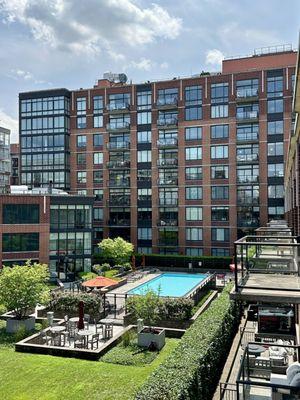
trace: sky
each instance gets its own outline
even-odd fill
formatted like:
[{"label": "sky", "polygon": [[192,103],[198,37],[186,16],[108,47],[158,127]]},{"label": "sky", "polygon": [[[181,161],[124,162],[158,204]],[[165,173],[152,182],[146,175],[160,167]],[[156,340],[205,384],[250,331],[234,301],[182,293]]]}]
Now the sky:
[{"label": "sky", "polygon": [[298,45],[298,39],[300,8],[299,0],[190,0],[164,0],[155,2],[142,0],[0,0],[0,125],[12,130],[11,142],[18,142],[18,93],[20,92],[62,87],[73,89],[92,87],[97,79],[101,78],[104,72],[125,73],[129,79],[136,83],[157,79],[163,79],[200,73],[202,71],[220,71],[222,57],[252,54],[255,48],[283,44],[292,44],[295,49]]}]

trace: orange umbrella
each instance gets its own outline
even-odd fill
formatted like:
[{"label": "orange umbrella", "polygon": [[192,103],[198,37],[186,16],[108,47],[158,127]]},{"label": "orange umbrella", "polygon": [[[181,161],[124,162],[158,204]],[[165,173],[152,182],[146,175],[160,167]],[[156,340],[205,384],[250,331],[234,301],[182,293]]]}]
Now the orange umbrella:
[{"label": "orange umbrella", "polygon": [[117,283],[119,281],[113,280],[115,279],[107,278],[102,276],[98,276],[98,277],[85,281],[82,285],[86,287],[102,288],[103,287],[111,286]]}]

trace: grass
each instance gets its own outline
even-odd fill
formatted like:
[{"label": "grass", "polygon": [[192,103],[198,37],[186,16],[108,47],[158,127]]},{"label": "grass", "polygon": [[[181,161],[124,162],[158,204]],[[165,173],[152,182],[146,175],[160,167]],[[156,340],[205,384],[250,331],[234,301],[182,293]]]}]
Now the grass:
[{"label": "grass", "polygon": [[172,351],[176,347],[177,341],[169,340],[153,362],[141,367],[120,365],[91,361],[42,355],[38,355],[15,352],[12,345],[13,337],[8,338],[4,331],[4,322],[0,320],[0,398],[7,400],[84,400],[88,399],[99,400],[121,400],[134,399],[134,395],[150,374]]},{"label": "grass", "polygon": [[206,291],[203,296],[199,302],[192,308],[192,315],[194,315],[198,310],[205,302],[213,292],[213,290],[209,289],[208,291],[207,289],[207,293]]}]

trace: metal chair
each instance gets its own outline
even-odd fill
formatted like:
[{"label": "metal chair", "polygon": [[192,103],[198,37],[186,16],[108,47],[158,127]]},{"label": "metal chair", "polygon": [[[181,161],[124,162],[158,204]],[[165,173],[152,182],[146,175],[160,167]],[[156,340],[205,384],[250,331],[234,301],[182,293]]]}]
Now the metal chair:
[{"label": "metal chair", "polygon": [[90,315],[88,314],[84,314],[84,321],[85,329],[89,329]]},{"label": "metal chair", "polygon": [[99,343],[99,333],[95,333],[97,334],[93,334],[91,339],[89,340],[88,341],[89,344],[91,344],[91,350],[95,349],[94,348],[94,346],[95,344],[97,349],[98,349]]},{"label": "metal chair", "polygon": [[47,345],[51,345],[52,339],[50,336],[48,336],[47,332],[44,330],[43,329],[40,333],[40,335],[42,339],[45,343]]},{"label": "metal chair", "polygon": [[75,337],[74,344],[74,348],[84,348],[85,346],[85,344],[84,337],[80,335],[76,335]]},{"label": "metal chair", "polygon": [[95,328],[95,332],[97,333],[101,333],[102,337],[103,335],[103,330],[104,326],[101,322],[100,324],[100,321],[97,322],[95,318],[94,322]]},{"label": "metal chair", "polygon": [[105,325],[104,334],[104,338],[108,340],[109,339],[113,337],[113,325],[111,324],[107,324]]}]

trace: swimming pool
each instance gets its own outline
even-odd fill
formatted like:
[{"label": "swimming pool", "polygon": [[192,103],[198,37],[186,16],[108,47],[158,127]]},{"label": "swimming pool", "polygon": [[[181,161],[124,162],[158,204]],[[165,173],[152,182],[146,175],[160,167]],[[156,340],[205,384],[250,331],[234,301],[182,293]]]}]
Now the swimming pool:
[{"label": "swimming pool", "polygon": [[182,297],[184,296],[201,283],[204,279],[208,277],[208,274],[199,274],[177,273],[162,273],[162,274],[152,279],[145,283],[140,285],[135,288],[131,289],[127,294],[135,294],[142,295],[146,293],[147,291],[152,290],[158,293],[159,292],[160,296],[178,297]]}]

